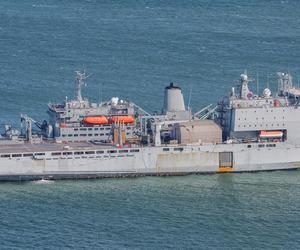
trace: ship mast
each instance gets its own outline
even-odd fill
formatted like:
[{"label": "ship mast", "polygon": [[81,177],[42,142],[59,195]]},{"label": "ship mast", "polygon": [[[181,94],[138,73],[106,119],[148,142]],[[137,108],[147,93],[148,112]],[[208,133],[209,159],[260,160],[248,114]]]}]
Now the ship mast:
[{"label": "ship mast", "polygon": [[248,81],[249,83],[248,77],[246,72],[239,77],[241,77],[240,82],[241,82],[240,93],[240,97],[243,99],[248,99],[248,96],[250,92],[248,86]]},{"label": "ship mast", "polygon": [[85,80],[90,76],[86,76],[85,71],[82,73],[80,71],[76,71],[75,86],[75,99],[80,102],[83,101],[81,93],[81,87],[82,85],[86,86]]}]

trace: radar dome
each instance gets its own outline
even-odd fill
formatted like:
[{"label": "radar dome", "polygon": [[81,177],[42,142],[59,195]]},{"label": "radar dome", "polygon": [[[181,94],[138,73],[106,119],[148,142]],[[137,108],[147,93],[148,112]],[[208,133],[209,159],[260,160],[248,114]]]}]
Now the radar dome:
[{"label": "radar dome", "polygon": [[248,81],[248,76],[245,74],[241,74],[241,76],[240,76],[242,81]]},{"label": "radar dome", "polygon": [[119,100],[119,98],[117,97],[112,97],[111,99],[111,103],[114,107],[115,106],[118,104]]},{"label": "radar dome", "polygon": [[263,95],[266,99],[267,98],[271,96],[271,90],[269,88],[266,88],[265,90],[264,88]]}]

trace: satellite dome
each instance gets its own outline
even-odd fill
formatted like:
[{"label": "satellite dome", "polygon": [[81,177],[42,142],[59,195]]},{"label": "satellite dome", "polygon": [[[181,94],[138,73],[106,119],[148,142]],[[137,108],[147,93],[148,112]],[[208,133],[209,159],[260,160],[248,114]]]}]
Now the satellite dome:
[{"label": "satellite dome", "polygon": [[248,76],[245,74],[241,74],[241,76],[240,76],[242,81],[248,81]]},{"label": "satellite dome", "polygon": [[271,96],[271,90],[269,88],[266,88],[265,90],[264,88],[263,95],[266,99],[267,98]]}]

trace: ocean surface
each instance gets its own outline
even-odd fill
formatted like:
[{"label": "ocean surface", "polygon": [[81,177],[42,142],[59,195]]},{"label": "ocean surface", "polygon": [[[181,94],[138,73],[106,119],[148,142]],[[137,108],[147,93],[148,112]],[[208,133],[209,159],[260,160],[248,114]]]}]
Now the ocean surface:
[{"label": "ocean surface", "polygon": [[[85,69],[90,75],[82,94],[95,102],[109,99],[113,96],[131,100],[150,112],[162,110],[163,89],[171,80],[182,87],[187,101],[191,90],[191,107],[195,111],[224,97],[245,69],[252,78],[259,78],[259,92],[268,86],[275,92],[277,88],[276,71],[288,71],[294,75],[294,84],[299,85],[300,73],[300,1],[258,0],[241,1],[175,0],[156,1],[150,0],[125,1],[71,0],[0,0],[0,125],[9,122],[18,127],[20,114],[25,113],[38,120],[46,119],[47,102],[59,102],[74,95],[74,71]],[[300,170],[249,174],[197,175],[182,177],[156,177],[83,181],[30,182],[21,183],[0,183],[0,249],[219,249],[300,249]],[[256,90],[256,83],[249,86]]]}]

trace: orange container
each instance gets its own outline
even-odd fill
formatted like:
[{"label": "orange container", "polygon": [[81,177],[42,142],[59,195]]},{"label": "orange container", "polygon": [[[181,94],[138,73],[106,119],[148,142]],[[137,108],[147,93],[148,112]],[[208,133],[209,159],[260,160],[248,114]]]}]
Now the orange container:
[{"label": "orange container", "polygon": [[84,123],[89,124],[95,124],[97,125],[108,124],[108,119],[104,116],[88,116],[90,117],[85,117],[83,120]]}]

